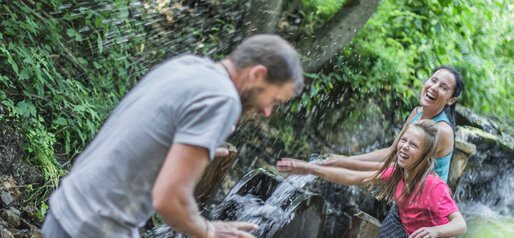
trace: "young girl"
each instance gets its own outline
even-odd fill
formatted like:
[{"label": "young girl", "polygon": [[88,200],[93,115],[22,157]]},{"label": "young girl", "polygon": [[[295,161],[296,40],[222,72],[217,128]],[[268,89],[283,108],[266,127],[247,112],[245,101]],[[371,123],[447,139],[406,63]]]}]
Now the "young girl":
[{"label": "young girl", "polygon": [[466,232],[466,224],[453,199],[450,190],[444,181],[434,174],[433,168],[438,141],[438,126],[430,120],[421,120],[415,123],[407,125],[396,139],[384,161],[384,165],[379,170],[371,171],[359,171],[336,167],[329,167],[298,160],[288,159],[283,159],[277,163],[278,171],[296,174],[313,174],[323,179],[336,183],[346,185],[372,185],[377,187],[377,198],[396,203],[396,204],[403,229],[393,228],[387,223],[382,224],[379,237],[409,237],[413,238],[432,237],[445,237],[456,236]]}]

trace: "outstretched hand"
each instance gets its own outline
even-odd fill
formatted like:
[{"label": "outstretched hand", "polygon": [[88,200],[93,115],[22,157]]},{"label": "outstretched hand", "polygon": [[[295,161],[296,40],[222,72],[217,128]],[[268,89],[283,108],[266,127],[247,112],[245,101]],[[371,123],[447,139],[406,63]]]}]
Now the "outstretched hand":
[{"label": "outstretched hand", "polygon": [[248,232],[259,228],[256,224],[245,222],[241,222],[233,221],[229,222],[221,221],[214,221],[210,223],[213,225],[213,230],[214,236],[211,238],[253,238],[255,237]]},{"label": "outstretched hand", "polygon": [[439,237],[439,236],[436,230],[432,227],[422,227],[424,228],[420,228],[414,232],[408,237],[410,238],[435,238]]},{"label": "outstretched hand", "polygon": [[309,174],[312,170],[312,165],[305,161],[289,158],[283,158],[279,161],[278,161],[276,165],[279,172],[284,172],[290,174]]}]

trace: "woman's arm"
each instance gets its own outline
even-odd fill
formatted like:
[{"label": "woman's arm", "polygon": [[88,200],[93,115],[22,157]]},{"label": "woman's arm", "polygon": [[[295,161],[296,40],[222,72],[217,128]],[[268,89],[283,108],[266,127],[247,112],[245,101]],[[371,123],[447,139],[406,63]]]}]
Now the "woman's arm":
[{"label": "woman's arm", "polygon": [[447,224],[431,227],[424,227],[417,230],[410,235],[409,238],[437,237],[451,237],[460,235],[466,233],[467,227],[465,220],[460,212],[457,211],[452,213],[448,216],[449,221]]},{"label": "woman's arm", "polygon": [[358,171],[342,168],[330,167],[322,166],[312,163],[308,163],[304,161],[292,159],[284,158],[277,162],[277,167],[280,172],[284,172],[292,174],[312,174],[321,178],[325,180],[339,184],[346,185],[361,185],[372,177],[377,171]]}]

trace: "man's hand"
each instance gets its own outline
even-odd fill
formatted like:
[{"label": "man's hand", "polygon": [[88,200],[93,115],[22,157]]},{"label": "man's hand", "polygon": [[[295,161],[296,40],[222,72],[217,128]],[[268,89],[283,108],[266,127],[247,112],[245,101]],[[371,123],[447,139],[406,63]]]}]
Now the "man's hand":
[{"label": "man's hand", "polygon": [[436,229],[432,227],[422,227],[417,230],[410,235],[409,238],[435,238],[439,237],[438,233]]},{"label": "man's hand", "polygon": [[231,222],[215,221],[211,222],[214,236],[208,238],[253,238],[255,237],[248,232],[258,228],[258,226],[252,223],[242,222]]},{"label": "man's hand", "polygon": [[311,170],[312,165],[305,161],[289,158],[282,158],[281,160],[277,162],[277,168],[279,172],[285,172],[291,174],[309,174]]}]

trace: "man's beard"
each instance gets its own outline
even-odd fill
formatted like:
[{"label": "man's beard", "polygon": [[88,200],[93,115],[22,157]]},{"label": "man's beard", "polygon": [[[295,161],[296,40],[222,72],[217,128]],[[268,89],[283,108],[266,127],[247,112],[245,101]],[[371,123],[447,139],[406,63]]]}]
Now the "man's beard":
[{"label": "man's beard", "polygon": [[243,114],[249,114],[258,112],[258,103],[257,99],[259,94],[261,94],[264,90],[264,88],[260,87],[256,88],[252,88],[245,91],[241,93],[241,97],[242,107]]}]

